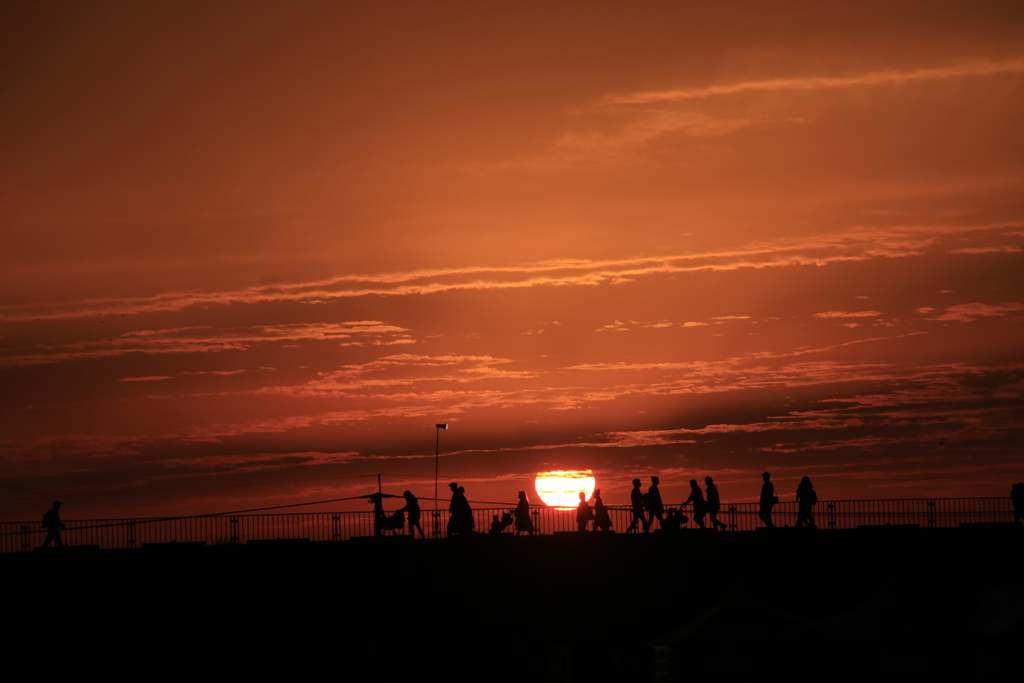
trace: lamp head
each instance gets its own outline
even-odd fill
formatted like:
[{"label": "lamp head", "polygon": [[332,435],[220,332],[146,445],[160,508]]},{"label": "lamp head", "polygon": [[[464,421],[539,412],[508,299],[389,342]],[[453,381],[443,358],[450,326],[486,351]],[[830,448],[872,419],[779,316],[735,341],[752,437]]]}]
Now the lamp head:
[{"label": "lamp head", "polygon": [[442,423],[444,424],[436,424],[435,427],[439,429],[442,429],[447,430],[448,428],[448,424],[446,423]]}]

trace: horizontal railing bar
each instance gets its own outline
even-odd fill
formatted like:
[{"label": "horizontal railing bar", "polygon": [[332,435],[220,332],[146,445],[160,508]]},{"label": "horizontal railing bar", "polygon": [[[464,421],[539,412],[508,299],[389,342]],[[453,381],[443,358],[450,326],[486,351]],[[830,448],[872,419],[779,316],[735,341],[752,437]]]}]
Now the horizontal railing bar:
[{"label": "horizontal railing bar", "polygon": [[[355,537],[409,532],[407,521],[400,529],[377,530],[395,511],[385,509],[383,519],[377,520],[372,510],[361,511],[202,515],[190,517],[152,517],[70,520],[62,531],[62,539],[74,545],[91,545],[109,548],[137,548],[150,543],[199,542],[211,544],[231,544],[259,540],[307,538],[312,541],[345,541]],[[916,524],[922,527],[951,527],[961,523],[1014,521],[1013,505],[1008,497],[978,497],[974,498],[867,499],[821,501],[811,510],[820,529],[851,529],[861,525]],[[40,534],[48,533],[38,522],[0,522],[0,552],[30,551],[41,542]],[[575,510],[536,505],[531,507],[531,522],[538,534],[546,534],[577,530]],[[716,516],[729,530],[750,531],[763,525],[758,518],[759,502],[722,503]],[[477,532],[488,533],[496,516],[503,534],[515,534],[515,524],[504,524],[515,505],[476,508],[472,511]],[[447,535],[448,510],[424,508],[419,524],[427,538]],[[783,501],[774,506],[772,516],[776,526],[796,525],[799,505],[794,501]],[[607,505],[613,531],[625,532],[633,516],[629,505]],[[693,508],[687,505],[681,512],[688,518],[683,527],[696,528]],[[669,504],[666,509],[679,510],[681,506]]]}]

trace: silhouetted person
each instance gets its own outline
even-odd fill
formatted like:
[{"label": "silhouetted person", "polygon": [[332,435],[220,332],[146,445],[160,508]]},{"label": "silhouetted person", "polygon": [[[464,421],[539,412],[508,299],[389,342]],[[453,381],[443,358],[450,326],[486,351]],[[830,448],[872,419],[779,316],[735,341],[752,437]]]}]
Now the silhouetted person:
[{"label": "silhouetted person", "polygon": [[1024,482],[1019,482],[1011,487],[1011,499],[1014,509],[1014,521],[1017,522],[1024,518]]},{"label": "silhouetted person", "polygon": [[688,504],[693,504],[693,517],[696,524],[701,528],[705,528],[704,518],[707,512],[707,504],[704,498],[703,493],[698,485],[696,480],[690,480],[691,492],[689,497],[682,504],[683,507]]},{"label": "silhouetted person", "polygon": [[47,547],[52,540],[57,547],[63,547],[63,543],[60,535],[60,530],[67,527],[61,520],[58,512],[62,505],[61,501],[53,501],[52,508],[43,515],[42,522],[42,527],[47,529],[48,533],[42,547]]},{"label": "silhouetted person", "polygon": [[778,499],[774,493],[774,486],[770,480],[770,473],[764,472],[762,475],[763,483],[760,496],[760,509],[758,515],[768,528],[772,528],[775,526],[772,520],[772,510]]},{"label": "silhouetted person", "polygon": [[712,529],[716,530],[719,528],[726,531],[727,527],[724,523],[717,519],[717,515],[721,506],[719,494],[717,487],[713,482],[712,477],[706,475],[705,479],[706,497],[708,516],[712,524]]},{"label": "silhouetted person", "polygon": [[812,513],[812,508],[817,502],[817,496],[810,481],[809,477],[803,476],[796,492],[796,496],[798,504],[798,515],[796,523],[796,527],[802,527],[805,523],[810,528],[817,528]]},{"label": "silhouetted person", "polygon": [[632,480],[633,487],[630,494],[632,519],[625,533],[638,532],[638,525],[642,526],[645,533],[648,531],[648,524],[644,514],[643,495],[641,488],[641,480],[637,478]]},{"label": "silhouetted person", "polygon": [[514,513],[515,523],[515,535],[525,532],[533,535],[536,531],[532,523],[530,505],[527,495],[525,491],[518,491],[519,501]]},{"label": "silhouetted person", "polygon": [[600,489],[595,489],[592,500],[594,513],[594,531],[611,531],[612,523],[608,510],[601,496]]},{"label": "silhouetted person", "polygon": [[585,492],[579,491],[579,501],[576,518],[577,524],[577,531],[582,532],[587,530],[587,524],[596,517],[587,501]]},{"label": "silhouetted person", "polygon": [[421,538],[425,538],[425,536],[419,522],[421,513],[418,500],[410,491],[406,490],[403,494],[406,501],[406,505],[398,510],[398,512],[403,512],[407,514],[409,534],[415,537],[414,529],[419,530]]},{"label": "silhouetted person", "polygon": [[660,481],[658,476],[651,476],[652,483],[644,497],[645,507],[648,513],[647,520],[647,529],[653,529],[655,519],[659,520],[659,528],[663,527],[664,507],[658,486]]},{"label": "silhouetted person", "polygon": [[460,535],[473,533],[475,525],[471,508],[466,498],[464,488],[453,482],[448,485],[452,492],[452,496],[449,509],[450,514],[447,531],[447,535]]}]

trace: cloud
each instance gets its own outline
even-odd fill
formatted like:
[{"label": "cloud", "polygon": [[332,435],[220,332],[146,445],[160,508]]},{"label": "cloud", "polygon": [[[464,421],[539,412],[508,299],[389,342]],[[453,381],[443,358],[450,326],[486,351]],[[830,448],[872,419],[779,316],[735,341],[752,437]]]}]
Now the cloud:
[{"label": "cloud", "polygon": [[923,68],[876,71],[847,76],[823,76],[803,75],[694,87],[606,95],[593,106],[573,108],[570,113],[610,116],[611,130],[572,131],[562,136],[549,153],[521,159],[517,166],[540,168],[559,167],[584,161],[591,164],[607,159],[621,160],[624,155],[648,148],[658,139],[671,134],[699,138],[723,137],[754,128],[763,129],[785,125],[799,125],[808,122],[803,116],[769,116],[760,108],[732,115],[694,111],[697,105],[712,98],[763,93],[795,93],[896,85],[959,78],[1024,73],[1024,59],[980,60]]},{"label": "cloud", "polygon": [[946,253],[951,254],[964,254],[975,255],[993,253],[1021,253],[1021,248],[1016,245],[999,245],[997,246],[967,247],[948,250]]},{"label": "cloud", "polygon": [[877,317],[883,315],[881,312],[867,310],[869,311],[858,311],[854,312],[840,311],[831,311],[814,314],[814,317],[823,318],[849,318],[872,317]]},{"label": "cloud", "polygon": [[998,61],[978,60],[945,66],[905,70],[891,70],[870,72],[854,76],[838,77],[818,77],[810,76],[770,79],[694,88],[639,92],[623,95],[609,95],[601,100],[601,104],[609,106],[627,106],[669,103],[756,92],[801,92],[870,86],[899,85],[913,82],[968,77],[981,77],[1009,73],[1024,73],[1024,59],[1011,59]]},{"label": "cloud", "polygon": [[962,304],[946,308],[944,313],[936,318],[937,320],[967,322],[983,317],[1001,316],[1024,310],[1024,303],[1011,302],[997,305],[992,305],[981,303]]},{"label": "cloud", "polygon": [[[376,321],[357,321],[341,323],[305,323],[215,328],[211,326],[173,328],[131,331],[116,337],[97,340],[37,345],[33,352],[0,357],[0,365],[28,365],[133,354],[147,355],[219,352],[229,350],[245,350],[254,344],[288,341],[337,341],[354,338],[384,337],[384,340],[372,339],[365,343],[408,343],[415,340],[405,339],[408,329]],[[209,371],[213,374],[234,374],[242,371]]]},{"label": "cloud", "polygon": [[176,374],[179,376],[201,376],[205,375],[224,376],[231,376],[248,372],[248,370],[242,369],[237,370],[223,371],[219,370],[203,371],[185,371]]},{"label": "cloud", "polygon": [[125,377],[116,381],[123,382],[140,382],[159,381],[172,379],[172,376],[143,376],[139,377]]},{"label": "cloud", "polygon": [[[362,275],[348,275],[321,281],[211,293],[185,293],[116,300],[91,300],[50,305],[0,307],[0,320],[23,321],[181,311],[195,306],[246,305],[274,302],[302,302],[312,297],[325,302],[350,298],[421,296],[456,291],[478,291],[560,287],[595,287],[648,276],[695,272],[720,272],[813,265],[817,266],[882,258],[902,258],[924,255],[942,243],[943,238],[983,238],[990,232],[1007,228],[1007,223],[974,226],[954,225],[905,226],[873,229],[857,228],[834,233],[752,242],[738,247],[704,252],[618,259],[563,259],[501,267],[473,267]],[[254,335],[262,339],[273,336],[284,339],[336,336],[340,341],[344,335],[404,331],[397,327],[387,331],[381,321],[358,321],[335,327],[324,324],[271,326]],[[134,338],[176,336],[176,332],[205,329],[197,327],[134,332]],[[206,339],[208,335],[194,334],[191,338]],[[244,334],[234,341],[246,342]]]},{"label": "cloud", "polygon": [[[730,117],[712,116],[700,113],[665,110],[649,110],[640,113],[633,120],[610,131],[569,132],[558,140],[552,154],[525,159],[520,165],[542,167],[556,166],[584,159],[593,159],[641,148],[668,134],[677,134],[700,138],[727,136],[755,126],[779,125],[780,121],[765,116],[753,117]],[[796,124],[797,120],[788,119],[784,123]]]}]

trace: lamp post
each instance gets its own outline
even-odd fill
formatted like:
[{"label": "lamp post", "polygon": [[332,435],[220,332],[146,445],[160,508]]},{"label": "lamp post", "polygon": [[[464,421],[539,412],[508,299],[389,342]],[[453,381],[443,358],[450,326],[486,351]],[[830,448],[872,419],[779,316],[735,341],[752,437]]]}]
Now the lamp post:
[{"label": "lamp post", "polygon": [[439,434],[441,429],[448,430],[448,423],[435,424],[435,433],[436,437],[435,448],[435,483],[434,494],[435,508],[433,518],[433,529],[435,538],[440,537],[440,525],[439,521],[440,515],[439,511],[438,488],[439,456]]}]

